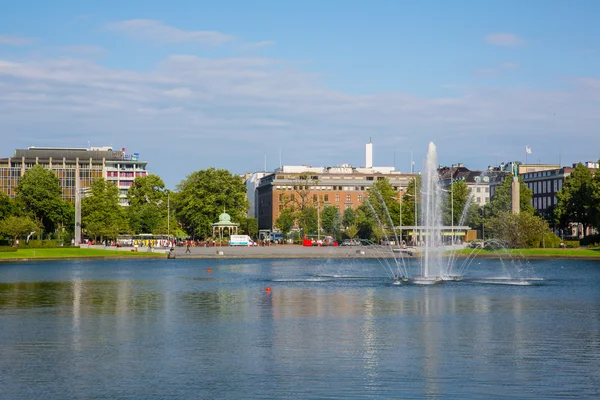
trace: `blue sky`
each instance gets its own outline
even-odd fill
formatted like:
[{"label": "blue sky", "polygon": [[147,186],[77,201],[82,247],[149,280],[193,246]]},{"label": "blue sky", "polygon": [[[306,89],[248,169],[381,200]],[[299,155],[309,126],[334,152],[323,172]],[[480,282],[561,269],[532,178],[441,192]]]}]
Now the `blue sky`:
[{"label": "blue sky", "polygon": [[16,147],[111,145],[140,153],[171,188],[191,172],[213,166],[241,173],[262,169],[266,153],[268,169],[278,166],[280,151],[284,164],[335,165],[342,163],[364,165],[364,143],[373,137],[375,165],[396,165],[399,170],[408,170],[411,150],[418,167],[430,140],[437,143],[441,164],[463,162],[472,169],[525,157],[525,144],[532,147],[529,162],[566,163],[600,159],[600,28],[596,22],[600,7],[597,1],[302,1],[186,1],[152,2],[10,1],[0,0],[0,133],[3,139],[1,157],[10,156]]}]

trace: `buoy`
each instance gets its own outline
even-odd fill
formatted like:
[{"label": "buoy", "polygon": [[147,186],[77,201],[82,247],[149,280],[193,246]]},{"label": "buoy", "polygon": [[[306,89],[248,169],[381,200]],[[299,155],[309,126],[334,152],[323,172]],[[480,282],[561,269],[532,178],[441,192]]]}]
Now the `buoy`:
[{"label": "buoy", "polygon": [[265,291],[266,289],[266,292],[271,292],[271,288],[270,287],[266,287]]},{"label": "buoy", "polygon": [[207,273],[211,273],[211,269],[207,269]]}]

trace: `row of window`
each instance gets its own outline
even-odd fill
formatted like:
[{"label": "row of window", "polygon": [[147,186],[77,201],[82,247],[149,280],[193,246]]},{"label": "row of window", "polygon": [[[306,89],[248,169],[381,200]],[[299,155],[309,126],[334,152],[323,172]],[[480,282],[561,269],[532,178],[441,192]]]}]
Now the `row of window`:
[{"label": "row of window", "polygon": [[560,179],[554,180],[548,180],[533,182],[528,182],[527,185],[533,192],[535,194],[546,193],[550,193],[557,192],[561,190],[564,182]]},{"label": "row of window", "polygon": [[[313,203],[316,203],[321,200],[326,203],[330,201],[330,197],[329,194],[324,194],[320,199],[318,194],[313,194],[312,199]],[[279,203],[283,203],[287,200],[293,201],[297,198],[294,193],[288,195],[281,193],[279,196]],[[335,202],[341,202],[341,194],[335,194]],[[346,198],[346,202],[352,202],[352,195],[347,193]],[[357,197],[357,201],[361,203],[363,200],[363,195],[358,193]]]},{"label": "row of window", "polygon": [[[545,209],[553,205],[553,204],[557,204],[557,200],[556,196],[553,197],[549,196],[545,196],[543,197],[537,197],[532,199],[533,207],[536,209]],[[554,203],[552,203],[552,199],[554,199]]]}]

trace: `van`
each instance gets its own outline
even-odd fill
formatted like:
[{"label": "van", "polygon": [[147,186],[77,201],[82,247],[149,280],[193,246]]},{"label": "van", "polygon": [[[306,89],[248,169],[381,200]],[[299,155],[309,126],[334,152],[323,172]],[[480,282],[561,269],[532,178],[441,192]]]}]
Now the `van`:
[{"label": "van", "polygon": [[229,246],[252,246],[253,242],[249,235],[231,235],[229,243]]}]

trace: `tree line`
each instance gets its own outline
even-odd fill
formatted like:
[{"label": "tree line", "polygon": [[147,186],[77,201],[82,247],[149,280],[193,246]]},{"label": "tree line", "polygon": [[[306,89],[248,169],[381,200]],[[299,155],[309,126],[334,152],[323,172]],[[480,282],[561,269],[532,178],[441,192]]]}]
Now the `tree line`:
[{"label": "tree line", "polygon": [[[257,220],[246,216],[248,205],[245,186],[241,179],[226,170],[211,168],[190,173],[172,192],[167,189],[160,177],[153,175],[137,178],[127,192],[128,208],[119,205],[119,188],[105,179],[96,179],[85,193],[82,202],[82,229],[84,237],[97,240],[114,239],[123,234],[153,233],[205,239],[212,236],[211,224],[217,221],[219,214],[225,211],[232,216],[232,221],[240,223],[240,232],[256,237],[258,230]],[[589,226],[600,230],[600,175],[579,164],[565,181],[563,188],[557,194],[558,204],[545,215],[537,215],[531,204],[532,192],[520,179],[520,214],[511,214],[511,186],[512,176],[508,176],[497,188],[490,202],[482,207],[472,202],[472,195],[464,181],[453,182],[445,191],[441,207],[444,225],[465,225],[480,231],[486,239],[497,238],[514,247],[555,247],[560,240],[550,228],[566,230],[571,223],[581,223],[586,230]],[[342,211],[325,200],[323,194],[311,189],[316,183],[309,174],[298,174],[294,181],[294,189],[279,200],[283,207],[274,225],[286,236],[297,226],[302,234],[322,234],[334,236],[338,240],[345,238],[359,238],[379,241],[386,236],[394,236],[393,227],[419,225],[420,204],[422,200],[420,176],[413,177],[400,200],[398,193],[386,179],[376,181],[362,203],[356,209],[348,208]],[[53,172],[38,165],[27,171],[16,186],[14,200],[0,192],[0,235],[5,238],[18,239],[32,234],[37,237],[60,239],[68,244],[74,233],[74,204],[63,200],[59,180]]]},{"label": "tree line", "polygon": [[[192,173],[178,185],[176,191],[169,191],[160,177],[152,175],[137,178],[127,192],[128,207],[120,206],[118,186],[102,178],[94,180],[90,187],[82,193],[81,213],[82,217],[82,236],[94,240],[115,240],[119,235],[147,233],[165,235],[169,233],[177,237],[207,238],[212,235],[211,224],[217,221],[220,213],[228,212],[234,222],[240,223],[240,231],[254,236],[258,233],[257,219],[245,217],[248,206],[245,186],[240,178],[225,170],[211,168]],[[0,236],[14,240],[33,234],[33,237],[59,240],[69,244],[74,234],[75,205],[62,199],[62,190],[58,179],[54,173],[39,164],[25,172],[16,187],[14,200],[0,192]]]}]

